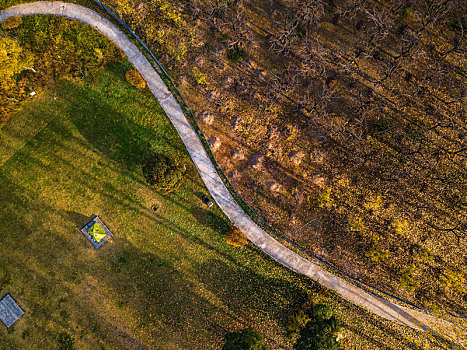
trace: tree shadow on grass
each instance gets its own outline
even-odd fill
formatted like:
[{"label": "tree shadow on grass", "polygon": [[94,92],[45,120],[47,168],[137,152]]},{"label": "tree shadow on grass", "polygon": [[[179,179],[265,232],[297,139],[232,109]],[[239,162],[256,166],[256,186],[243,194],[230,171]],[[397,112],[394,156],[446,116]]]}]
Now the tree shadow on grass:
[{"label": "tree shadow on grass", "polygon": [[[131,309],[135,314],[146,315],[140,318],[137,328],[147,331],[152,337],[152,344],[147,344],[156,348],[163,347],[158,338],[165,337],[168,343],[176,343],[181,348],[193,348],[193,344],[200,344],[200,348],[209,348],[221,339],[226,330],[222,325],[236,322],[237,315],[220,307],[202,293],[202,285],[197,284],[195,280],[190,280],[173,265],[173,261],[166,260],[152,253],[143,252],[128,241],[121,238],[115,238],[113,249],[103,257],[110,268],[110,273],[104,271],[96,273],[96,277],[105,283],[107,289],[111,289],[118,307]],[[168,331],[159,325],[162,321],[170,330],[170,335],[163,333]],[[211,344],[206,343],[215,333],[219,339],[211,339]]]},{"label": "tree shadow on grass", "polygon": [[225,232],[229,229],[231,225],[230,221],[226,218],[220,216],[216,214],[211,210],[205,209],[196,205],[191,211],[193,216],[194,216],[200,225],[212,228],[215,231],[221,234],[225,234]]},{"label": "tree shadow on grass", "polygon": [[58,90],[63,98],[68,98],[69,109],[67,112],[73,122],[80,132],[90,143],[94,147],[107,157],[121,163],[128,169],[133,169],[151,154],[151,146],[147,140],[143,139],[142,135],[147,135],[147,128],[135,124],[126,118],[124,114],[116,110],[85,86],[79,86],[65,80],[60,82],[60,87]]},{"label": "tree shadow on grass", "polygon": [[[159,107],[152,96],[140,96],[141,93],[130,90],[123,92],[119,90],[115,92],[118,96],[110,98],[100,90],[103,86],[78,85],[66,80],[61,80],[57,87],[57,95],[67,101],[67,113],[82,135],[97,149],[109,158],[121,163],[128,169],[132,170],[150,156],[154,150],[168,152],[177,155],[185,150],[181,141],[166,116],[161,115],[153,118],[166,118],[158,121],[146,116],[146,110],[160,114],[165,113]],[[117,68],[107,70],[113,80],[120,84],[127,85]],[[119,96],[125,93],[129,96]],[[124,110],[116,110],[120,107]],[[126,99],[124,104],[122,98]]]},{"label": "tree shadow on grass", "polygon": [[84,227],[95,215],[87,216],[77,212],[65,210],[64,213],[68,218],[68,219],[76,225],[76,228],[80,229]]},{"label": "tree shadow on grass", "polygon": [[[254,318],[256,314],[268,314],[270,318],[276,320],[284,327],[288,317],[296,308],[299,305],[306,301],[309,295],[306,289],[299,283],[291,282],[286,279],[270,277],[262,275],[245,266],[237,267],[217,259],[213,259],[208,262],[199,265],[198,269],[203,272],[200,277],[209,290],[219,299],[236,315],[238,315],[241,322],[236,326],[247,325],[241,321]],[[271,344],[276,344],[272,348],[283,347],[276,343],[273,338],[265,336]],[[244,306],[249,305],[248,310]],[[261,331],[264,333],[265,329]]]}]

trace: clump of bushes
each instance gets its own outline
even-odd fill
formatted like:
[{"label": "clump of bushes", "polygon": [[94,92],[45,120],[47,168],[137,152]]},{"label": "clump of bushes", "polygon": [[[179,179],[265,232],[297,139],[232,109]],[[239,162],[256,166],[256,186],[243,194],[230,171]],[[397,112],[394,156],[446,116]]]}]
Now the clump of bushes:
[{"label": "clump of bushes", "polygon": [[127,81],[133,86],[140,90],[143,90],[146,86],[146,82],[143,78],[140,73],[135,70],[131,69],[133,70],[128,70],[125,75]]},{"label": "clump of bushes", "polygon": [[3,29],[8,30],[20,27],[23,23],[22,18],[18,16],[11,16],[2,21],[1,26]]},{"label": "clump of bushes", "polygon": [[233,225],[226,233],[226,242],[231,245],[237,247],[243,247],[248,243],[248,239],[247,238],[241,230],[234,226]]},{"label": "clump of bushes", "polygon": [[409,291],[413,292],[419,283],[414,276],[415,266],[415,264],[411,264],[410,267],[407,268],[400,272],[400,283],[401,287]]},{"label": "clump of bushes", "polygon": [[302,309],[300,309],[295,313],[290,316],[288,320],[286,325],[287,335],[288,340],[292,343],[296,342],[299,336],[300,330],[305,327],[305,326],[311,319],[309,314]]},{"label": "clump of bushes", "polygon": [[332,191],[331,188],[328,188],[321,192],[318,198],[318,201],[319,207],[323,208],[326,207],[331,207],[333,203],[333,199],[331,196]]},{"label": "clump of bushes", "polygon": [[337,350],[341,348],[341,346],[338,340],[338,336],[342,329],[338,321],[335,317],[330,306],[323,304],[315,304],[312,309],[312,315],[311,319],[300,331],[299,337],[297,341],[294,345],[294,349],[299,350]]},{"label": "clump of bushes", "polygon": [[374,245],[365,255],[375,262],[385,261],[385,260],[389,259],[390,255],[390,253],[388,249],[381,249],[378,244],[374,244]]},{"label": "clump of bushes", "polygon": [[392,227],[394,230],[396,234],[403,235],[408,235],[409,231],[409,225],[408,221],[404,219],[405,220],[396,220],[392,223]]},{"label": "clump of bushes", "polygon": [[348,224],[348,228],[350,231],[357,232],[364,230],[365,226],[364,222],[363,222],[362,218],[358,217],[352,217],[354,218],[350,218]]},{"label": "clump of bushes", "polygon": [[74,342],[72,336],[69,334],[65,332],[61,332],[58,335],[59,350],[72,350]]},{"label": "clump of bushes", "polygon": [[155,154],[145,162],[142,170],[148,184],[161,191],[167,193],[177,189],[180,185],[185,173],[186,167],[177,160],[162,154]]},{"label": "clump of bushes", "polygon": [[466,290],[464,286],[465,280],[464,276],[461,272],[457,272],[457,273],[451,270],[446,270],[441,277],[441,280],[445,287],[444,288],[457,290],[458,292],[465,293]]},{"label": "clump of bushes", "polygon": [[263,336],[262,336],[251,328],[247,328],[240,331],[227,333],[225,337],[225,342],[221,350],[264,350],[268,349],[263,344],[264,340]]},{"label": "clump of bushes", "polygon": [[330,306],[313,300],[309,300],[297,311],[290,316],[286,324],[287,336],[288,340],[295,350],[336,350],[341,348],[339,340],[342,329]]},{"label": "clump of bushes", "polygon": [[194,66],[192,70],[193,76],[194,76],[197,83],[198,84],[204,86],[209,85],[209,83],[207,80],[207,75],[206,75],[200,71],[198,67]]}]

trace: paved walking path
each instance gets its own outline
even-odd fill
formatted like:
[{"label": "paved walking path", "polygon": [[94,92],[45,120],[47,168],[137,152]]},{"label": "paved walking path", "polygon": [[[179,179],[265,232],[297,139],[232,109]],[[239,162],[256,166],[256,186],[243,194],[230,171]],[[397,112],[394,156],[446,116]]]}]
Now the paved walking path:
[{"label": "paved walking path", "polygon": [[[441,328],[447,330],[447,337],[454,339],[454,332],[450,330],[452,324],[432,316],[392,303],[374,295],[336,276],[292,251],[277,241],[258,226],[243,210],[233,198],[217,173],[206,152],[198,136],[186,118],[180,106],[157,73],[139,49],[117,27],[97,13],[89,9],[69,3],[41,1],[12,7],[0,13],[0,22],[10,16],[17,16],[41,14],[62,16],[83,22],[93,27],[106,36],[121,49],[147,82],[150,89],[159,102],[181,137],[203,180],[216,202],[232,222],[243,231],[251,242],[275,260],[298,273],[308,276],[324,286],[336,292],[347,300],[368,310],[386,319],[397,322],[415,329],[439,333]],[[467,329],[463,328],[462,333],[467,334]]]}]

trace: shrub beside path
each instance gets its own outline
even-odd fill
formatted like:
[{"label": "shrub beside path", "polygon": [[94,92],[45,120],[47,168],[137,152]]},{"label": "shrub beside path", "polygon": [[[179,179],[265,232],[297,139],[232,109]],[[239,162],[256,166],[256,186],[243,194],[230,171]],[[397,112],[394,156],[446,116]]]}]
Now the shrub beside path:
[{"label": "shrub beside path", "polygon": [[120,29],[95,11],[74,4],[61,2],[40,1],[21,5],[9,8],[0,13],[0,22],[11,16],[36,15],[55,15],[77,20],[93,27],[107,37],[120,48],[146,81],[152,93],[157,99],[178,132],[211,195],[230,220],[246,235],[251,242],[265,253],[286,267],[300,274],[306,275],[324,286],[334,291],[347,300],[363,308],[384,318],[415,329],[433,333],[459,343],[466,344],[467,329],[464,323],[454,318],[449,321],[387,301],[360,288],[327,271],[284,246],[258,226],[244,211],[233,198],[216,171],[205,150],[197,134],[186,118],[181,107],[153,67],[141,52]]}]

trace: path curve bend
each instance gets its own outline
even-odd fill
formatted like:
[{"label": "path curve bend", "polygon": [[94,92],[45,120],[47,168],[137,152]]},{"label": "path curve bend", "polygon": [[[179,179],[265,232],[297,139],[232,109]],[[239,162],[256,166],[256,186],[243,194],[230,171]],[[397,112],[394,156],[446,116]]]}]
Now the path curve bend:
[{"label": "path curve bend", "polygon": [[[453,323],[445,321],[428,314],[407,308],[383,299],[364,290],[327,271],[284,246],[258,226],[244,211],[234,199],[220,178],[208,156],[197,134],[186,118],[181,107],[148,60],[119,28],[93,10],[70,3],[45,1],[41,1],[10,7],[0,13],[0,22],[11,16],[38,15],[53,15],[65,17],[85,23],[93,27],[111,40],[118,48],[122,50],[132,64],[141,74],[148,84],[149,88],[160,104],[175,127],[213,198],[227,216],[248,238],[251,242],[265,253],[286,267],[300,274],[306,275],[324,286],[338,293],[341,297],[374,313],[386,319],[397,322],[415,329],[438,333],[438,330],[443,329],[443,335],[457,342],[465,343],[466,339],[459,339],[458,331],[453,331]],[[466,328],[462,327],[461,333],[467,334]]]}]

